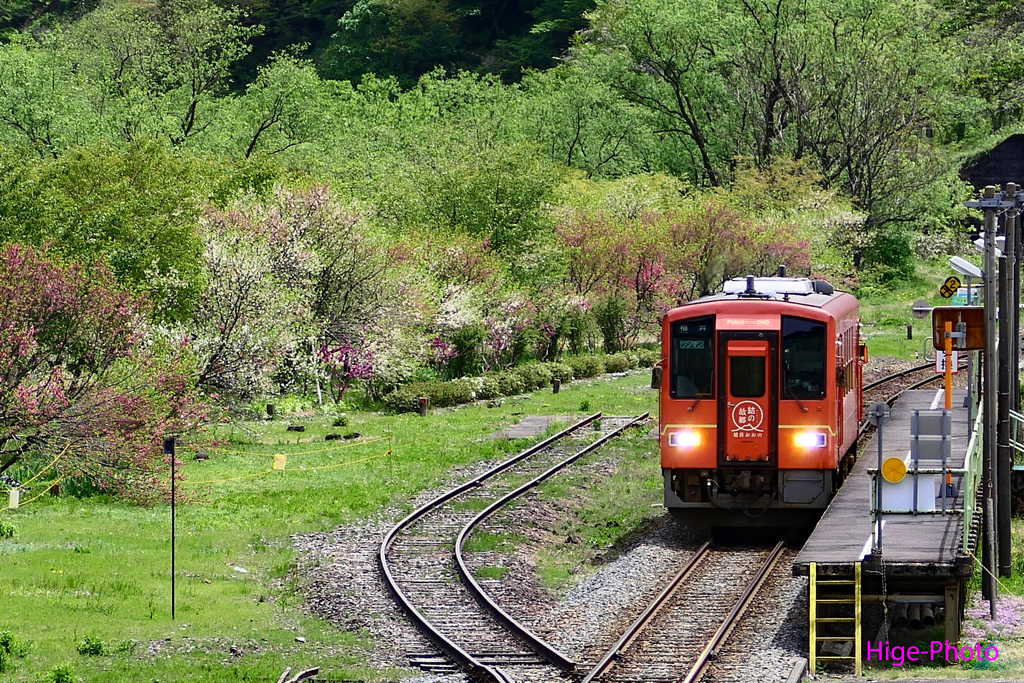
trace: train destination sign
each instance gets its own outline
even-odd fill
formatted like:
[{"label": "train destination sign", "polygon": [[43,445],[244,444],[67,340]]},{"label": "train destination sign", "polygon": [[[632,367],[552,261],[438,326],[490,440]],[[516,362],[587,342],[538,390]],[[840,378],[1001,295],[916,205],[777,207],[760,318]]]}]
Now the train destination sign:
[{"label": "train destination sign", "polygon": [[717,329],[744,328],[759,328],[775,330],[780,329],[780,316],[776,315],[775,316],[749,317],[730,317],[718,316],[717,323]]},{"label": "train destination sign", "polygon": [[944,298],[948,299],[954,296],[957,292],[961,285],[961,281],[955,276],[949,276],[940,289],[940,295]]}]

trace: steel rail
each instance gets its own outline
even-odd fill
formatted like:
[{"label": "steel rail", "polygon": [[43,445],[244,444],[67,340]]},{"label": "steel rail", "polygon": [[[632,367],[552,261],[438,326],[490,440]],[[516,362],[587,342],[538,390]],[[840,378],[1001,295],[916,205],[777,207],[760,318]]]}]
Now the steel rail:
[{"label": "steel rail", "polygon": [[[905,391],[915,390],[927,384],[943,379],[943,375],[934,375],[918,382],[899,391],[885,399],[884,402],[891,407]],[[864,435],[871,425],[869,421],[862,422],[858,431],[858,438]]]},{"label": "steel rail", "polygon": [[729,614],[701,652],[696,661],[681,683],[695,683],[701,679],[710,663],[715,658],[718,649],[731,632],[759,590],[780,560],[784,549],[785,540],[781,540],[762,564],[757,573],[747,585],[743,593]]},{"label": "steel rail", "polygon": [[647,419],[651,413],[647,412],[635,418],[591,443],[576,453],[555,465],[543,473],[500,498],[482,511],[463,527],[456,539],[455,550],[456,565],[463,582],[479,603],[509,630],[516,634],[547,661],[563,670],[570,671],[576,668],[576,662],[563,654],[535,634],[500,607],[482,588],[465,561],[464,546],[469,535],[476,526],[508,503],[565,468],[586,454],[594,450],[631,427]]},{"label": "steel rail", "polygon": [[869,383],[863,386],[863,390],[866,391],[878,386],[903,377],[907,375],[933,367],[934,367],[934,363],[925,363],[884,377],[878,380]]},{"label": "steel rail", "polygon": [[421,632],[425,635],[450,657],[483,678],[500,683],[514,683],[499,667],[485,664],[447,637],[420,612],[402,590],[390,569],[387,555],[398,534],[435,508],[479,485],[484,481],[507,470],[573,432],[600,418],[602,413],[598,412],[529,448],[495,467],[430,501],[403,518],[385,537],[379,549],[378,559],[385,583],[393,596]]},{"label": "steel rail", "polygon": [[672,596],[683,582],[708,555],[710,550],[710,542],[705,542],[689,559],[685,565],[680,569],[667,585],[623,634],[613,647],[609,649],[597,665],[583,679],[580,683],[589,683],[599,676],[603,676],[632,644],[639,635],[653,619]]}]

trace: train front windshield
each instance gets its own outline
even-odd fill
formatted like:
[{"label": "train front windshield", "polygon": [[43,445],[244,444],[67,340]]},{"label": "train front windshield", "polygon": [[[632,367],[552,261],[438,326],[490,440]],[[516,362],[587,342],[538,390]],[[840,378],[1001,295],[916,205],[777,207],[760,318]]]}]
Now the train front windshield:
[{"label": "train front windshield", "polygon": [[714,398],[714,368],[715,353],[714,346],[715,316],[699,318],[674,322],[671,328],[670,383],[670,398],[677,399]]},{"label": "train front windshield", "polygon": [[826,394],[826,327],[825,323],[799,318],[782,316],[782,399],[824,399]]}]

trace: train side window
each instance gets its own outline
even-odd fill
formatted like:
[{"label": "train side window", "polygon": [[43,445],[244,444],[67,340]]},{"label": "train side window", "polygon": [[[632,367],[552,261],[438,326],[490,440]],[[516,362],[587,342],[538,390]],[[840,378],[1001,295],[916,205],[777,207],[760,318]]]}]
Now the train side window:
[{"label": "train side window", "polygon": [[733,356],[729,358],[730,370],[730,393],[733,397],[742,398],[762,397],[765,393],[766,377],[765,356]]},{"label": "train side window", "polygon": [[714,398],[715,336],[715,316],[673,322],[671,329],[670,381],[670,397],[676,399]]},{"label": "train side window", "polygon": [[826,394],[826,361],[827,353],[826,340],[827,336],[825,323],[794,317],[782,316],[782,399],[823,399]]}]

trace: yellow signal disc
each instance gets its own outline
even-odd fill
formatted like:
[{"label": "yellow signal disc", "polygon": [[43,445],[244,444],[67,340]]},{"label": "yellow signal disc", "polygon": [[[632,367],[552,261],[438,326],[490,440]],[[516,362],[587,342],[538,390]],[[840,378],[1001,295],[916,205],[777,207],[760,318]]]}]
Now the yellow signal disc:
[{"label": "yellow signal disc", "polygon": [[891,483],[898,483],[907,475],[907,466],[903,459],[898,457],[890,457],[883,462],[882,467],[882,475],[885,480]]}]

